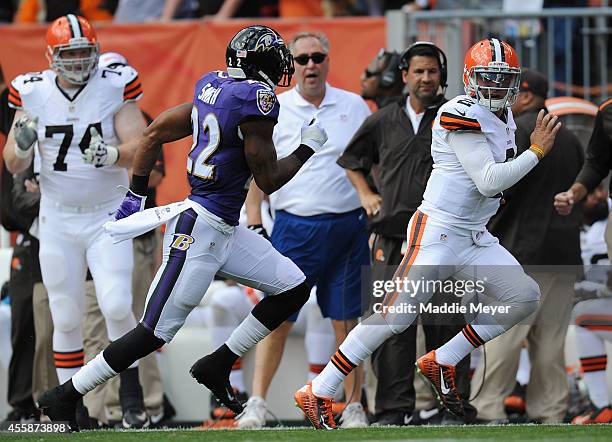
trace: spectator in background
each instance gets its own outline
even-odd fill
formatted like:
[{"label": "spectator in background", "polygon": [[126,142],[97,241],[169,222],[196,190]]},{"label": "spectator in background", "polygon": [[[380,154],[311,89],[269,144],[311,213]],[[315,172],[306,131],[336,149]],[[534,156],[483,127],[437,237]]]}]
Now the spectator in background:
[{"label": "spectator in background", "polygon": [[279,0],[265,0],[256,2],[241,0],[219,0],[210,2],[205,0],[201,2],[201,14],[205,16],[212,15],[216,20],[220,20],[232,18],[248,18],[271,17],[278,17],[279,13],[278,8]]},{"label": "spectator in background", "polygon": [[[375,234],[372,249],[372,280],[390,280],[405,254],[404,243],[408,222],[423,199],[423,193],[433,165],[431,150],[432,124],[440,107],[447,101],[442,94],[446,86],[447,67],[445,54],[431,42],[417,42],[408,48],[397,62],[396,72],[388,71],[387,84],[393,84],[397,78],[405,82],[408,95],[402,99],[393,101],[367,118],[352,139],[337,163],[347,170],[347,175],[359,194],[362,206],[372,218],[371,230]],[[372,365],[378,381],[375,399],[378,425],[403,425],[409,421],[415,407],[414,370],[406,369],[416,362],[416,334],[417,324],[413,324],[403,332],[385,341],[372,355]],[[423,321],[428,351],[435,348],[451,338],[461,329],[461,325],[434,324],[433,317]],[[469,357],[458,366],[458,380],[467,408],[469,393]],[[380,194],[373,192],[366,181],[366,176],[371,173],[376,177],[375,181]],[[385,73],[380,74],[380,83],[384,80]],[[471,418],[475,418],[475,410],[471,409]]]},{"label": "spectator in background", "polygon": [[[361,287],[362,267],[369,267],[366,221],[358,196],[342,169],[335,162],[357,129],[371,112],[358,95],[331,86],[326,82],[330,67],[328,38],[322,34],[304,32],[296,35],[289,44],[295,63],[296,87],[278,96],[281,109],[273,137],[278,156],[283,158],[298,141],[300,127],[315,118],[326,130],[329,136],[324,153],[314,155],[309,164],[282,188],[270,195],[270,207],[277,212],[271,242],[276,249],[294,261],[306,276],[306,283],[311,287],[317,285],[317,299],[323,316],[331,318],[338,345],[357,323],[362,312],[361,301]],[[253,428],[265,425],[265,398],[272,379],[280,363],[287,336],[297,317],[296,313],[258,344],[252,394],[238,423],[239,427]],[[369,425],[360,401],[364,372],[359,371],[345,382],[346,407],[341,418],[343,427],[360,427]],[[263,233],[260,211],[263,193],[252,181],[247,200],[248,222],[252,229]]]},{"label": "spectator in background", "polygon": [[112,19],[112,15],[104,4],[104,0],[22,0],[20,4],[14,22],[23,23],[50,22],[56,19],[67,14],[74,14],[81,15],[92,21],[108,21]]},{"label": "spectator in background", "polygon": [[[5,0],[0,3],[0,23],[12,23],[20,0]],[[1,86],[4,87],[4,85]]]},{"label": "spectator in background", "polygon": [[114,17],[114,21],[118,23],[141,23],[153,21],[169,21],[175,19],[195,18],[198,14],[199,8],[199,4],[198,0],[119,0],[119,1]]},{"label": "spectator in background", "polygon": [[365,69],[360,79],[361,85],[361,97],[367,100],[373,100],[379,110],[380,109],[401,97],[404,85],[399,67],[400,54],[394,51],[388,52],[383,47]]},{"label": "spectator in background", "polygon": [[[488,421],[507,420],[503,401],[513,390],[520,352],[525,339],[528,343],[531,366],[530,380],[526,392],[526,410],[528,417],[539,422],[558,423],[563,421],[567,409],[568,395],[564,351],[565,338],[572,308],[573,288],[576,274],[568,271],[555,273],[532,267],[525,270],[538,282],[542,293],[539,308],[530,318],[529,322],[519,324],[490,342],[486,348],[487,355],[486,374],[484,365],[478,368],[474,377],[475,381],[483,383],[480,393],[473,403],[478,410],[478,418]],[[559,216],[550,204],[557,192],[573,182],[584,160],[583,150],[576,136],[565,127],[561,127],[553,149],[524,178],[504,193],[505,203],[490,221],[489,230],[524,266],[580,266],[580,213],[576,210],[569,219]],[[515,137],[519,155],[530,143],[529,135],[535,126],[538,113],[544,108],[549,83],[541,73],[532,70],[522,72],[519,96],[512,108],[517,128]]]}]

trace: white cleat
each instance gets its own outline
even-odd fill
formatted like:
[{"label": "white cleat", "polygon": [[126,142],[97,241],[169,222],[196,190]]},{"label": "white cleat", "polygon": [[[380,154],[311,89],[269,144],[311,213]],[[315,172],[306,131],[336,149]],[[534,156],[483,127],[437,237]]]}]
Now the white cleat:
[{"label": "white cleat", "polygon": [[265,418],[267,411],[266,401],[262,397],[256,396],[251,396],[245,404],[244,412],[236,418],[237,422],[237,428],[242,429],[256,429],[264,427],[266,423],[266,418]]},{"label": "white cleat", "polygon": [[339,421],[341,428],[364,428],[369,426],[366,414],[361,404],[362,403],[355,402],[347,405],[345,408]]}]

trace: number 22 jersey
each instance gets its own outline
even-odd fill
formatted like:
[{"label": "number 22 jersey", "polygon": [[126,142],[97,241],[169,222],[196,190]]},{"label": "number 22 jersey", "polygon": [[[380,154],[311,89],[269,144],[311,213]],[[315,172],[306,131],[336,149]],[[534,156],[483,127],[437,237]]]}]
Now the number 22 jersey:
[{"label": "number 22 jersey", "polygon": [[228,77],[224,71],[214,71],[205,75],[196,83],[192,107],[193,144],[187,160],[187,173],[192,190],[189,198],[202,206],[231,225],[237,225],[241,208],[244,202],[252,174],[245,157],[243,136],[240,130],[240,124],[245,121],[255,119],[271,119],[276,122],[279,112],[279,104],[273,90],[263,82],[251,80],[238,80]]}]

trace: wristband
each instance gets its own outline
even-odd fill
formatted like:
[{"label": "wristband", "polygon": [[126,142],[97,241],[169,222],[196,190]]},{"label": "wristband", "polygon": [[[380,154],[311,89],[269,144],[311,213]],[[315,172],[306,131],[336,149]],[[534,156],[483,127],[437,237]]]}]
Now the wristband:
[{"label": "wristband", "polygon": [[535,144],[532,144],[529,149],[530,150],[538,157],[538,160],[541,160],[545,155],[545,153],[543,149],[539,146]]},{"label": "wristband", "polygon": [[29,159],[32,155],[34,143],[26,150],[21,149],[16,143],[15,146],[15,156],[21,159]]},{"label": "wristband", "polygon": [[144,196],[147,194],[149,175],[142,176],[133,174],[132,176],[130,188],[131,191],[140,196]]},{"label": "wristband", "polygon": [[295,150],[291,153],[294,155],[304,164],[315,152],[313,149],[306,145],[302,144]]}]

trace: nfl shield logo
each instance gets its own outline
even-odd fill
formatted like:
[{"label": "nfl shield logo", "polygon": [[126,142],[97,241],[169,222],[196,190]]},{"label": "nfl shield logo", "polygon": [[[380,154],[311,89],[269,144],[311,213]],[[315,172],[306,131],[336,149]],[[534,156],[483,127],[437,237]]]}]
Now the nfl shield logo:
[{"label": "nfl shield logo", "polygon": [[259,89],[257,92],[257,105],[260,111],[265,115],[271,112],[276,102],[276,96],[272,91],[264,89]]}]

